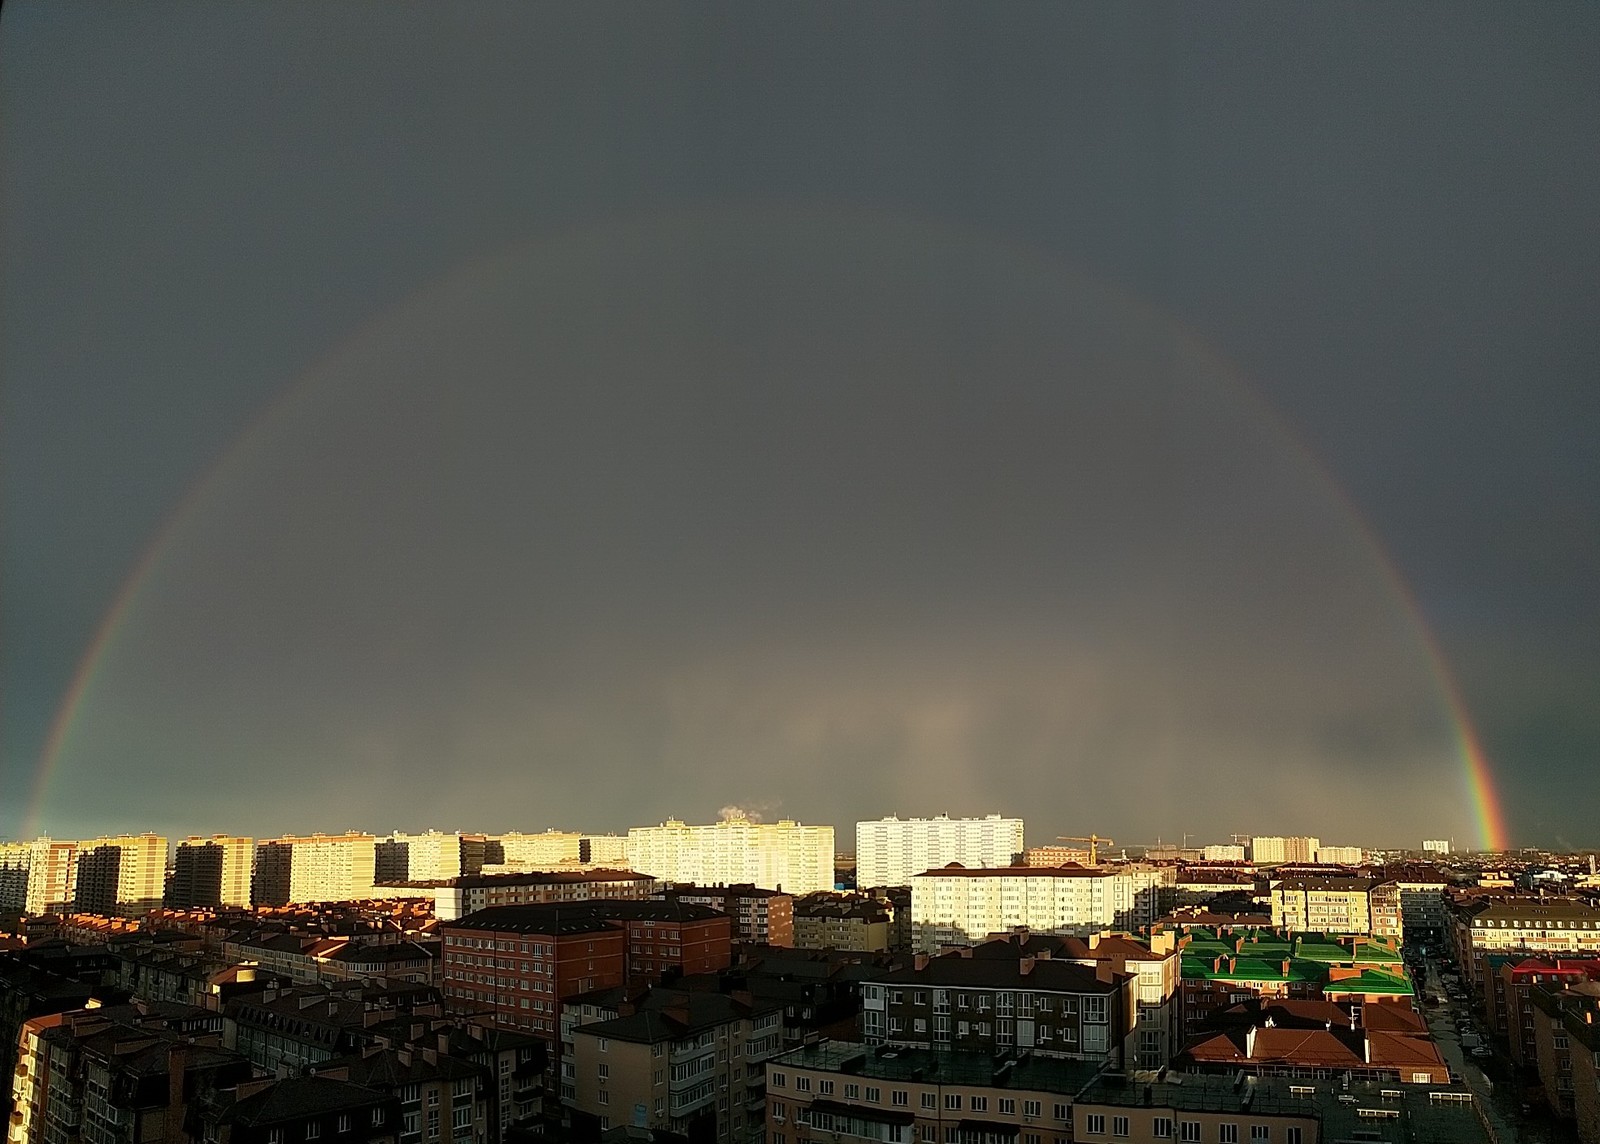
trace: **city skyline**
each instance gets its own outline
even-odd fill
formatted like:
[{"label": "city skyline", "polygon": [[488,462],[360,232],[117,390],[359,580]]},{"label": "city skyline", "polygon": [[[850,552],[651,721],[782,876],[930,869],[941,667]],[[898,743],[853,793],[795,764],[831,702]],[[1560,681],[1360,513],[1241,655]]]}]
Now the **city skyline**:
[{"label": "city skyline", "polygon": [[303,832],[461,824],[611,830],[732,803],[836,827],[884,814],[1000,809],[1141,845],[1207,829],[1314,834],[1342,843],[1594,846],[1584,789],[1599,756],[1600,486],[1594,463],[1600,101],[1584,47],[1600,36],[1600,13],[1572,6],[1461,21],[1424,7],[1353,22],[1315,11],[1059,10],[990,19],[956,5],[894,14],[661,8],[626,22],[560,6],[463,20],[428,9],[142,11],[8,4],[0,45],[4,139],[0,598],[0,836]]}]

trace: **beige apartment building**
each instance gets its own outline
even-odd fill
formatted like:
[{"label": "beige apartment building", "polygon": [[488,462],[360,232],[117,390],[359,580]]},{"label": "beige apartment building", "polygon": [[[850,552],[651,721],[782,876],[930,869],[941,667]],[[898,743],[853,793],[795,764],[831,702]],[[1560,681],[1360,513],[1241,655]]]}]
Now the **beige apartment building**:
[{"label": "beige apartment building", "polygon": [[969,945],[996,934],[1019,928],[1042,934],[1085,934],[1115,926],[1118,896],[1114,872],[1107,867],[1085,868],[1011,867],[995,869],[971,869],[953,866],[927,872],[913,878],[911,912],[913,947],[920,952],[934,952],[943,947]]},{"label": "beige apartment building", "polygon": [[572,1053],[563,1061],[562,1096],[565,1104],[599,1118],[602,1130],[630,1126],[669,1131],[724,1144],[760,1140],[764,1119],[764,1062],[782,1049],[782,1003],[709,992],[657,988],[640,998],[620,1004],[616,1016],[571,1028]]},{"label": "beige apartment building", "polygon": [[[1269,884],[1272,926],[1297,932],[1364,934],[1373,933],[1371,895],[1375,882],[1366,878],[1313,877],[1274,878]],[[1399,926],[1399,900],[1396,888],[1393,905],[1393,926]]]},{"label": "beige apartment building", "polygon": [[674,819],[657,826],[632,828],[628,835],[628,867],[669,882],[690,882],[704,886],[747,883],[796,895],[834,887],[834,829],[830,826],[808,826],[789,820],[761,824],[736,815],[711,825],[691,826]]}]

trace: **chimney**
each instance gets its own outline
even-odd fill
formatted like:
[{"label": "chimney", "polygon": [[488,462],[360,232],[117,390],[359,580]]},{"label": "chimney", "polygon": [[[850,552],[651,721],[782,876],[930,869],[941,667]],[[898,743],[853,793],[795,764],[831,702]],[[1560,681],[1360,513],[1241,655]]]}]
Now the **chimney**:
[{"label": "chimney", "polygon": [[1088,948],[1091,952],[1097,947],[1101,939],[1101,933],[1097,932],[1093,932],[1088,937]]},{"label": "chimney", "polygon": [[1254,1055],[1254,1049],[1257,1033],[1257,1029],[1253,1024],[1247,1029],[1245,1041],[1245,1055],[1247,1059],[1252,1059]]},{"label": "chimney", "polygon": [[1237,957],[1231,957],[1228,959],[1229,963],[1229,972],[1232,973],[1236,972],[1237,964]]},{"label": "chimney", "polygon": [[186,1041],[171,1045],[168,1055],[168,1087],[166,1125],[164,1136],[165,1144],[181,1144],[184,1139],[183,1127],[185,1100],[185,1077],[190,1048]]},{"label": "chimney", "polygon": [[1290,966],[1291,963],[1289,958],[1285,958],[1282,962],[1281,974],[1285,977],[1289,976]]},{"label": "chimney", "polygon": [[923,970],[927,967],[929,960],[929,955],[926,953],[917,953],[914,956],[913,965],[914,971],[919,971]]},{"label": "chimney", "polygon": [[1026,976],[1030,974],[1034,968],[1037,960],[1033,957],[1022,957],[1019,962],[1019,975]]},{"label": "chimney", "polygon": [[1371,1038],[1369,1032],[1363,1031],[1362,1041],[1364,1062],[1368,1064],[1372,1064],[1372,1055]]}]

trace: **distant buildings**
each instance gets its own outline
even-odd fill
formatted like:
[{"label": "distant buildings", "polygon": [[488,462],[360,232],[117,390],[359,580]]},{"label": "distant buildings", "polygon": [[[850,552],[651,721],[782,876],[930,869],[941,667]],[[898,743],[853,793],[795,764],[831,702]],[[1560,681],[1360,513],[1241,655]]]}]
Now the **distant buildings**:
[{"label": "distant buildings", "polygon": [[191,836],[178,844],[164,902],[166,908],[181,909],[239,907],[250,907],[255,842],[250,838],[220,835],[208,838]]},{"label": "distant buildings", "polygon": [[818,892],[797,899],[794,908],[794,946],[799,949],[852,951],[884,954],[895,947],[894,907],[889,901],[863,893]]},{"label": "distant buildings", "polygon": [[421,834],[394,833],[376,841],[374,881],[380,883],[440,880],[478,873],[485,863],[487,840],[483,834],[446,833],[431,830]]},{"label": "distant buildings", "polygon": [[970,869],[954,865],[916,875],[912,880],[911,917],[914,949],[930,953],[944,946],[963,945],[1019,927],[1041,934],[1085,934],[1099,929],[1132,928],[1153,923],[1171,905],[1176,876],[1175,867],[1140,864],[1089,868],[1007,867],[992,869]]},{"label": "distant buildings", "polygon": [[946,815],[925,819],[900,819],[894,816],[856,823],[856,884],[861,888],[907,886],[914,875],[953,862],[970,868],[1011,866],[1024,851],[1024,824],[1021,818],[1005,818],[997,814],[981,818],[953,819]]},{"label": "distant buildings", "polygon": [[1251,839],[1250,850],[1250,860],[1257,866],[1315,862],[1320,840],[1314,837],[1257,836]]},{"label": "distant buildings", "polygon": [[374,897],[376,838],[369,834],[350,832],[340,835],[289,836],[261,842],[257,848],[252,896],[253,904],[268,905],[359,900]]},{"label": "distant buildings", "polygon": [[443,941],[442,978],[446,997],[459,1011],[490,1015],[500,1024],[531,1031],[550,1041],[558,1037],[564,1001],[580,994],[658,978],[666,972],[703,973],[725,969],[731,962],[731,925],[729,917],[707,907],[670,902],[598,900],[578,903],[494,907],[439,925]]},{"label": "distant buildings", "polygon": [[658,879],[629,871],[596,869],[583,871],[536,871],[523,873],[483,874],[450,879],[432,889],[435,916],[441,921],[453,921],[489,907],[587,901],[596,898],[638,900],[652,897],[659,889]]},{"label": "distant buildings", "polygon": [[1422,851],[1425,853],[1434,853],[1442,855],[1447,855],[1451,853],[1451,843],[1447,840],[1424,840],[1422,843]]},{"label": "distant buildings", "polygon": [[1203,848],[1203,860],[1207,862],[1244,863],[1246,859],[1246,847],[1241,844],[1221,844],[1219,845],[1208,845]]},{"label": "distant buildings", "polygon": [[727,914],[733,923],[733,940],[740,942],[783,947],[796,945],[795,920],[796,899],[792,895],[747,884],[727,886],[705,887],[685,884],[674,886],[662,891],[660,896],[667,900],[707,906]]},{"label": "distant buildings", "polygon": [[1316,849],[1315,860],[1318,864],[1358,866],[1365,860],[1365,852],[1361,847],[1341,846],[1320,846]]},{"label": "distant buildings", "polygon": [[790,820],[760,824],[736,815],[712,825],[692,826],[672,819],[656,827],[630,828],[627,844],[629,868],[668,881],[706,885],[747,883],[796,895],[834,887],[834,829],[830,826],[806,826]]}]

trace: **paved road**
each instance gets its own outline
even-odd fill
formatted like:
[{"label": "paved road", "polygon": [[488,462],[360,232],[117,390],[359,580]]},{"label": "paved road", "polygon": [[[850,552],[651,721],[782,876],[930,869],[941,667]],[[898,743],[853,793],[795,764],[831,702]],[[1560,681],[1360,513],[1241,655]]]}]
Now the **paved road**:
[{"label": "paved road", "polygon": [[[1449,1067],[1462,1078],[1478,1099],[1501,1144],[1550,1144],[1548,1137],[1532,1130],[1533,1126],[1522,1123],[1517,1110],[1518,1097],[1513,1085],[1497,1085],[1463,1049],[1456,1028],[1457,1015],[1467,1012],[1467,1008],[1448,1001],[1442,1005],[1422,1007],[1431,1033]],[[1434,963],[1429,961],[1425,991],[1444,996],[1445,990]]]}]

